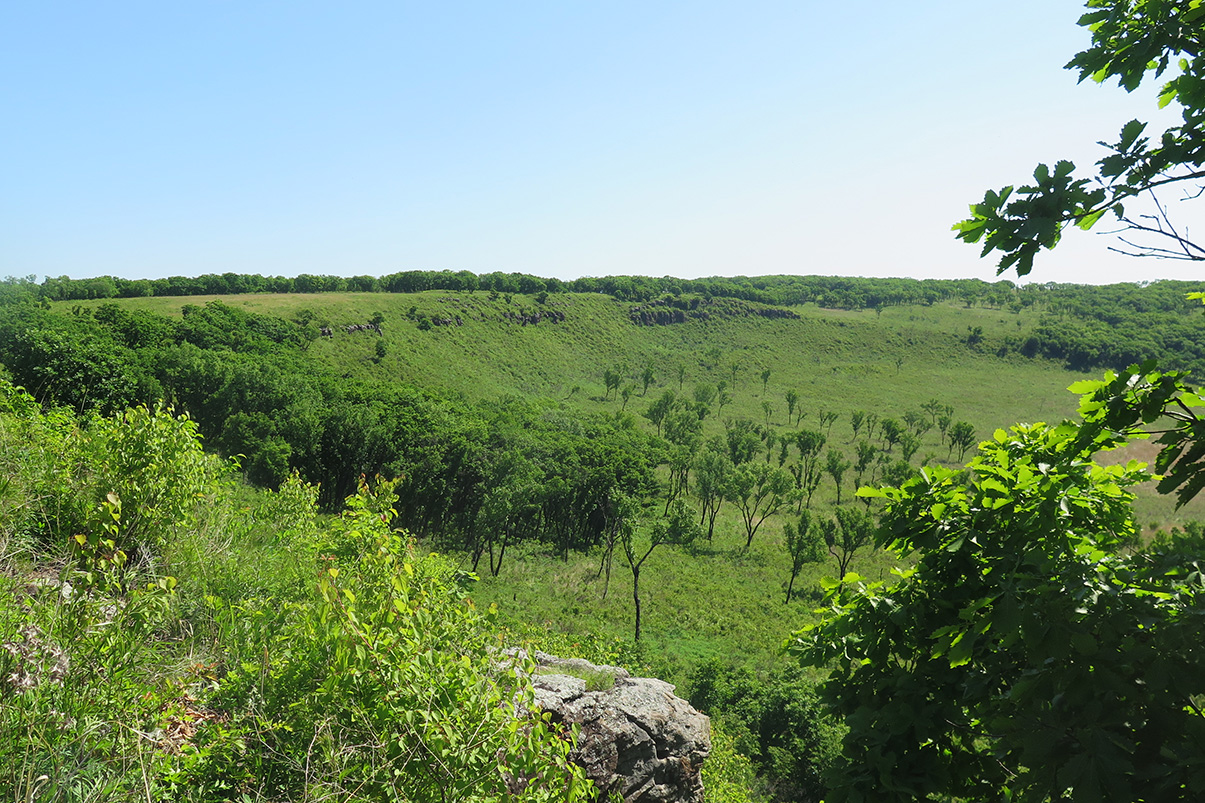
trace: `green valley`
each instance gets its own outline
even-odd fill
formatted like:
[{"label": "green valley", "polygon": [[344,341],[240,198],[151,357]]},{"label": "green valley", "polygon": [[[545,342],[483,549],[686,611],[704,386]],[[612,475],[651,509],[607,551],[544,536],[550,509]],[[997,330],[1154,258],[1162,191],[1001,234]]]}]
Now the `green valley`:
[{"label": "green valley", "polygon": [[[1060,288],[1049,296],[1008,285],[833,279],[849,293],[836,302],[769,303],[793,284],[784,276],[751,299],[736,279],[703,293],[650,291],[624,298],[598,291],[506,292],[487,287],[396,292],[309,292],[54,298],[62,287],[10,281],[0,312],[0,366],[59,422],[45,423],[22,401],[9,414],[5,493],[29,499],[0,535],[11,573],[78,561],[64,545],[79,531],[98,557],[117,553],[130,508],[157,507],[128,489],[108,499],[102,451],[81,451],[83,485],[74,486],[65,444],[92,443],[112,420],[137,429],[182,413],[213,458],[194,497],[210,499],[214,509],[200,516],[180,499],[156,529],[157,543],[127,534],[123,560],[143,575],[160,559],[182,586],[168,607],[188,605],[215,642],[200,655],[172,654],[139,682],[179,684],[181,660],[214,667],[206,692],[188,692],[220,710],[246,692],[247,650],[272,652],[271,633],[233,635],[248,617],[282,599],[305,621],[308,564],[329,558],[358,583],[357,562],[387,530],[346,523],[368,507],[442,557],[430,570],[435,594],[464,594],[490,616],[491,638],[622,665],[669,680],[716,719],[717,740],[760,776],[714,800],[805,799],[817,794],[840,732],[816,704],[816,679],[782,654],[783,643],[810,621],[842,566],[869,581],[890,581],[900,559],[873,546],[871,532],[881,502],[854,495],[859,486],[899,485],[926,469],[959,468],[994,431],[1018,423],[1074,418],[1078,401],[1067,386],[1099,374],[1026,348],[1044,331],[1092,318],[1065,300],[1091,298],[1090,288]],[[1198,525],[1200,503],[1179,509],[1147,488],[1137,502],[1144,538]],[[50,475],[12,458],[32,426],[40,435]],[[1109,290],[1107,297],[1168,296],[1159,285]],[[406,562],[403,542],[390,542],[378,574]],[[266,568],[263,578],[236,578],[235,564],[249,560]],[[301,507],[274,521],[276,495],[290,495]],[[1173,304],[1166,320],[1196,325],[1190,311]],[[377,481],[398,497],[391,510],[373,494]],[[221,567],[217,578],[197,563],[208,550]],[[306,536],[271,534],[305,520]],[[275,767],[281,790],[295,781]],[[263,660],[284,671],[288,656]],[[139,425],[127,408],[151,416]],[[188,773],[213,772],[204,761]]]}]

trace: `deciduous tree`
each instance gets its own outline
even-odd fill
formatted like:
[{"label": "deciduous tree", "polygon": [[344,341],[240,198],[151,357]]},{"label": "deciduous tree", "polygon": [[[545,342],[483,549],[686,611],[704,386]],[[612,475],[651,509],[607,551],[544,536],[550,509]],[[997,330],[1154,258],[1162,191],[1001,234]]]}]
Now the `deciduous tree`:
[{"label": "deciduous tree", "polygon": [[756,533],[766,518],[778,512],[790,497],[792,486],[790,475],[786,471],[762,462],[753,461],[739,465],[731,474],[725,495],[726,499],[731,502],[740,510],[747,537],[745,549],[749,548]]},{"label": "deciduous tree", "polygon": [[841,505],[842,486],[842,482],[844,474],[852,465],[850,461],[846,460],[841,452],[836,449],[830,449],[827,454],[825,470],[833,480],[836,488],[836,504]]},{"label": "deciduous tree", "polygon": [[[1075,55],[1066,67],[1099,84],[1114,80],[1129,93],[1151,80],[1167,79],[1158,90],[1158,105],[1178,107],[1182,123],[1159,134],[1147,133],[1147,124],[1134,119],[1124,126],[1115,141],[1101,143],[1107,151],[1089,175],[1078,173],[1072,161],[1059,161],[1052,170],[1042,163],[1034,170],[1032,183],[987,192],[982,202],[971,206],[971,217],[954,225],[958,238],[970,243],[983,243],[982,255],[999,252],[998,273],[1014,268],[1019,276],[1029,274],[1038,251],[1055,247],[1068,226],[1089,230],[1108,213],[1122,225],[1121,246],[1111,249],[1130,254],[1190,260],[1205,260],[1205,246],[1188,238],[1186,230],[1174,223],[1165,203],[1168,191],[1187,186],[1183,197],[1198,198],[1205,171],[1205,12],[1199,0],[1090,0],[1078,23],[1091,32],[1091,47]],[[1141,197],[1147,200],[1140,213],[1134,202]]]},{"label": "deciduous tree", "polygon": [[957,449],[959,453],[958,460],[964,459],[966,452],[975,442],[975,434],[974,427],[968,422],[963,421],[953,424],[950,429],[948,434],[949,446],[949,453],[952,454],[953,450]]},{"label": "deciduous tree", "polygon": [[[639,592],[640,572],[645,562],[656,548],[664,544],[687,545],[699,535],[699,529],[683,504],[679,501],[671,509],[669,515],[646,524],[637,521],[632,503],[627,502],[628,507],[623,524],[619,531],[619,540],[633,577],[634,629],[634,640],[639,643],[642,632],[642,605]],[[647,542],[638,543],[640,529],[647,529]]]},{"label": "deciduous tree", "polygon": [[793,586],[804,565],[822,561],[824,553],[824,540],[821,529],[809,510],[805,509],[801,513],[798,522],[787,521],[784,525],[784,536],[791,563],[791,573],[786,592],[785,602],[789,604],[793,593]]},{"label": "deciduous tree", "polygon": [[838,569],[838,581],[843,583],[855,554],[872,542],[875,526],[874,518],[867,512],[857,508],[845,507],[836,507],[835,512],[835,519],[827,519],[828,525],[823,527],[824,539],[829,552],[837,561]]},{"label": "deciduous tree", "polygon": [[713,538],[715,522],[720,508],[725,498],[724,493],[734,467],[727,454],[723,443],[716,437],[702,449],[695,461],[695,472],[694,493],[701,503],[702,511],[700,526],[706,521],[707,525],[707,537],[710,542]]},{"label": "deciduous tree", "polygon": [[[892,583],[865,583],[851,575],[852,587],[831,592],[832,614],[822,624],[797,634],[792,650],[811,665],[835,667],[824,692],[850,728],[835,788],[827,799],[836,801],[1003,800],[1031,803],[1052,801],[1191,801],[1205,796],[1205,721],[1198,701],[1205,690],[1205,676],[1200,672],[1205,598],[1201,572],[1184,557],[1119,551],[1136,533],[1129,488],[1146,478],[1140,463],[1102,467],[1092,457],[1124,440],[1110,429],[1108,399],[1126,400],[1130,391],[1119,386],[1093,392],[1089,424],[1018,426],[983,444],[965,472],[930,466],[901,488],[879,491],[886,504],[877,544],[916,561]],[[1130,413],[1159,410],[1163,401],[1140,390]]]}]

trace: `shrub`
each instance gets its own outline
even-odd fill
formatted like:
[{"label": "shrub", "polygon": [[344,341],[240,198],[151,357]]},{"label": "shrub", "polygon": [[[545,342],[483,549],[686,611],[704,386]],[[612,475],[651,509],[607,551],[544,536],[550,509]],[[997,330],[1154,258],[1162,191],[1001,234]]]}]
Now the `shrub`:
[{"label": "shrub", "polygon": [[253,785],[260,794],[283,799],[310,793],[378,800],[434,801],[467,800],[586,801],[593,791],[580,769],[567,762],[573,739],[533,713],[529,666],[501,661],[491,613],[478,612],[464,593],[469,576],[438,556],[418,554],[406,536],[391,529],[392,483],[373,489],[362,483],[359,493],[348,500],[348,509],[318,536],[319,576],[317,598],[295,605],[290,621],[259,662],[248,662],[225,678],[213,703],[231,709],[232,723],[212,730],[176,780],[182,788],[205,789],[217,800]]},{"label": "shrub", "polygon": [[95,475],[95,492],[100,501],[111,493],[120,500],[125,512],[118,537],[119,546],[132,554],[140,546],[156,553],[164,546],[170,528],[188,523],[200,498],[213,489],[212,464],[202,449],[196,424],[185,415],[175,416],[171,411],[140,406],[113,417],[95,419],[88,429],[85,450]]}]

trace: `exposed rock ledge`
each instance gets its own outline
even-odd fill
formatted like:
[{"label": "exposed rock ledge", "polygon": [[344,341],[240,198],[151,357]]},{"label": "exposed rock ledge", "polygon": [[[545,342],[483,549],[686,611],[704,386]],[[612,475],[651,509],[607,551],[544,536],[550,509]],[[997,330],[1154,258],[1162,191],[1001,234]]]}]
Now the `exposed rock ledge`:
[{"label": "exposed rock ledge", "polygon": [[[533,677],[537,705],[551,714],[554,721],[580,725],[580,736],[572,757],[597,785],[604,800],[608,793],[619,792],[626,803],[703,803],[701,767],[711,748],[709,719],[674,694],[675,686],[657,679],[631,677],[627,671],[617,667],[595,665],[580,659],[563,659],[537,652],[534,656],[544,673]],[[586,681],[576,675],[616,680],[610,689],[588,692]]]}]

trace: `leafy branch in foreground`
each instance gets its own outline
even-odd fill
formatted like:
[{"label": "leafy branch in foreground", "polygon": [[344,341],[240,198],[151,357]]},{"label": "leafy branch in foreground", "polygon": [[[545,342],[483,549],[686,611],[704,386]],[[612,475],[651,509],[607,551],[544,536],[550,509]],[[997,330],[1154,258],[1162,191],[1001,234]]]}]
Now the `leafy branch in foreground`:
[{"label": "leafy branch in foreground", "polygon": [[[877,545],[917,559],[893,584],[851,582],[830,589],[828,617],[796,635],[787,648],[809,665],[833,668],[823,694],[849,726],[842,764],[834,774],[829,801],[948,799],[1039,801],[1190,801],[1205,795],[1205,718],[1202,714],[1205,593],[1201,561],[1193,555],[1122,551],[1136,539],[1129,488],[1148,477],[1140,463],[1102,467],[1091,456],[1125,440],[1094,420],[1084,424],[1018,426],[996,434],[962,472],[931,466],[901,488],[878,491],[886,504]],[[1138,390],[1122,409],[1152,414],[1162,408],[1159,393]]]},{"label": "leafy branch in foreground", "polygon": [[[1205,259],[1205,247],[1193,241],[1172,222],[1156,192],[1170,186],[1205,179],[1205,65],[1201,52],[1205,18],[1203,0],[1089,0],[1078,24],[1091,30],[1092,46],[1076,55],[1066,66],[1098,84],[1114,78],[1128,93],[1136,90],[1148,77],[1159,78],[1174,73],[1159,90],[1158,102],[1160,109],[1174,103],[1181,107],[1182,125],[1171,127],[1159,135],[1146,135],[1147,124],[1134,119],[1123,127],[1115,143],[1099,143],[1110,152],[1096,162],[1096,176],[1078,178],[1072,161],[1059,161],[1052,170],[1042,163],[1034,170],[1034,183],[987,192],[981,203],[971,205],[971,217],[953,225],[957,237],[969,243],[983,243],[982,256],[999,251],[998,274],[1012,268],[1021,276],[1029,274],[1038,251],[1055,247],[1068,224],[1088,231],[1109,212],[1121,223],[1125,248],[1111,249],[1132,255],[1195,260]],[[1136,215],[1126,207],[1139,196],[1149,196],[1156,211],[1155,215]],[[1199,185],[1185,194],[1186,201],[1201,196]],[[1154,237],[1158,246],[1135,240],[1135,236]]]}]

